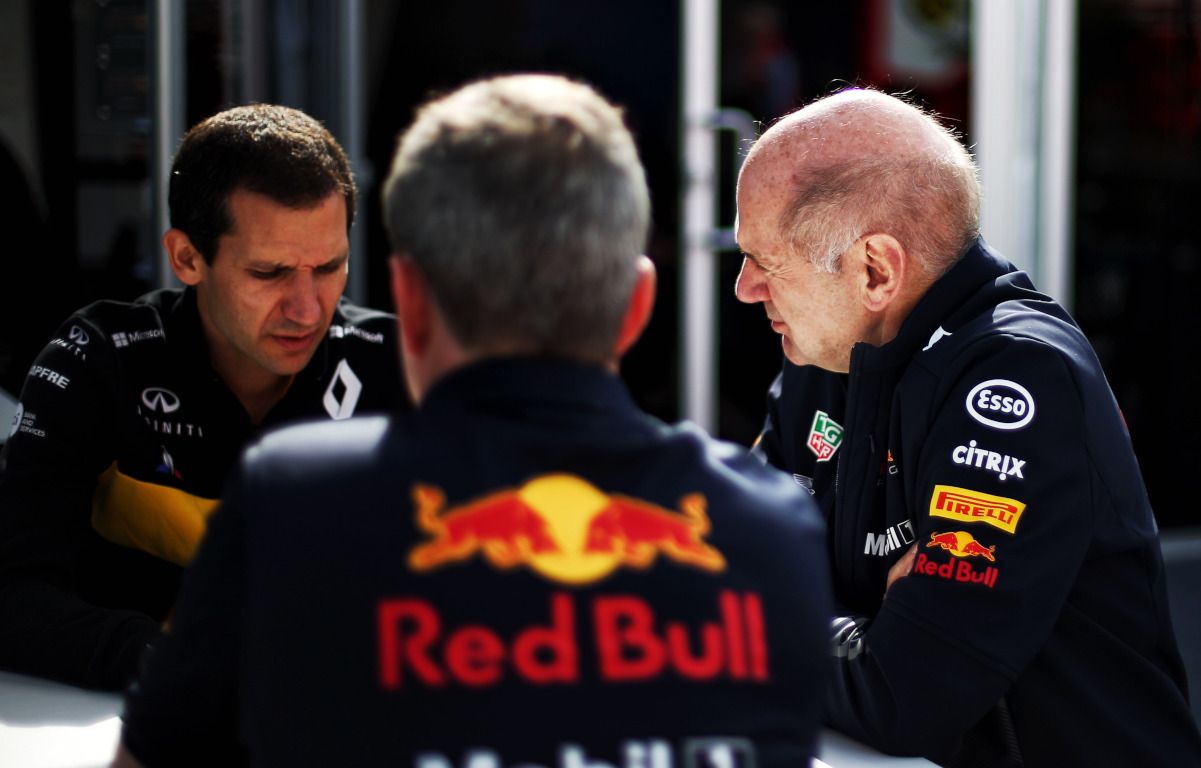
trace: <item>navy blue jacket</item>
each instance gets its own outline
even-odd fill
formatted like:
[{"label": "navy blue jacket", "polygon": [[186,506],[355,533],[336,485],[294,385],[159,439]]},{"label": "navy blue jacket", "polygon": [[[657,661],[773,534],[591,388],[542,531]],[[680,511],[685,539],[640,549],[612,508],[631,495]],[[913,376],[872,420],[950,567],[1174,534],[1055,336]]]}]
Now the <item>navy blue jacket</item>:
[{"label": "navy blue jacket", "polygon": [[[812,489],[827,519],[836,597],[848,618],[835,625],[837,673],[825,711],[830,725],[890,753],[922,755],[947,764],[1102,765],[1201,766],[1201,739],[1188,709],[1185,677],[1170,621],[1157,530],[1125,425],[1093,350],[1069,315],[981,241],[929,290],[904,323],[897,338],[884,346],[855,345],[848,375],[787,364],[769,393],[769,416],[756,451]],[[888,568],[913,546],[917,565],[884,596]]]},{"label": "navy blue jacket", "polygon": [[123,741],[147,767],[228,764],[228,749],[245,749],[255,765],[556,766],[802,766],[814,752],[828,655],[829,586],[820,522],[806,493],[738,447],[714,441],[692,426],[669,427],[639,412],[618,378],[600,369],[549,358],[486,360],[447,375],[412,415],[309,426],[276,432],[249,451],[186,579],[172,627],[128,702]]}]

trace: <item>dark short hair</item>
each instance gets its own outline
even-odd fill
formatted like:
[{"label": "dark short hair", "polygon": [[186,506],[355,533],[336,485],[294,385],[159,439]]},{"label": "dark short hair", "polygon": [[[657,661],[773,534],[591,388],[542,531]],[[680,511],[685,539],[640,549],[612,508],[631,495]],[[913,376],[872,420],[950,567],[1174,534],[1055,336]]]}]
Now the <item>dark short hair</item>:
[{"label": "dark short hair", "polygon": [[184,231],[208,264],[215,258],[219,238],[234,226],[227,201],[235,190],[245,190],[267,196],[281,205],[301,209],[315,206],[337,191],[345,197],[348,229],[354,220],[356,192],[349,164],[336,138],[318,121],[296,109],[275,105],[258,104],[225,110],[201,122],[187,132],[173,161],[168,194],[171,227]]},{"label": "dark short hair", "polygon": [[625,126],[622,111],[586,85],[552,75],[513,75],[475,82],[421,108],[413,125],[401,136],[384,192],[384,210],[393,252],[408,254],[421,270],[458,343],[483,351],[513,348],[600,362],[610,357],[637,278],[638,260],[646,245],[650,218],[649,194],[633,138]]}]

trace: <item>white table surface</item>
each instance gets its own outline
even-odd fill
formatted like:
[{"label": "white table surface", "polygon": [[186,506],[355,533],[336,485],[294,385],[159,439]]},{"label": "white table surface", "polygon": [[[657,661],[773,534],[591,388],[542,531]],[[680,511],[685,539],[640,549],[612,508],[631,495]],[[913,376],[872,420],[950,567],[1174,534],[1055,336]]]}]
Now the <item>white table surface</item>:
[{"label": "white table surface", "polygon": [[[0,765],[4,768],[102,768],[110,763],[120,736],[122,699],[119,694],[88,691],[48,681],[0,671]],[[915,768],[934,765],[922,758],[899,758],[886,756],[836,732],[824,730],[821,737],[819,759],[814,761],[812,768]]]}]

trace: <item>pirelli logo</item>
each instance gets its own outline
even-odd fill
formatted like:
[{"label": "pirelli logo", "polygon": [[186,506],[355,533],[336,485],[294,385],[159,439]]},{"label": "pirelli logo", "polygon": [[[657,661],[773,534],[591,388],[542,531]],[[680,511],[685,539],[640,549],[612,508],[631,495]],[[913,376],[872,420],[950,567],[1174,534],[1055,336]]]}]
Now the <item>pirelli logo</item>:
[{"label": "pirelli logo", "polygon": [[1013,534],[1026,505],[1016,500],[945,485],[936,485],[930,503],[929,514],[933,517],[941,517],[963,522],[983,522]]}]

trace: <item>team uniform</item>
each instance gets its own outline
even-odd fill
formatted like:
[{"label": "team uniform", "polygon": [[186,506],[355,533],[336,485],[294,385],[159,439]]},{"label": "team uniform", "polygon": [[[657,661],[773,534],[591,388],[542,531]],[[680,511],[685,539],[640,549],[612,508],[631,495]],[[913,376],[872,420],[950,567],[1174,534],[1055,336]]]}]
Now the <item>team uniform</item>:
[{"label": "team uniform", "polygon": [[304,418],[343,419],[355,413],[379,412],[404,405],[393,316],[340,302],[329,331],[306,368],[295,376],[287,392],[258,428],[209,364],[193,289],[154,291],[131,304],[101,300],[67,319],[29,371],[3,456],[4,473],[0,483],[0,667],[98,688],[119,688],[134,674],[141,649],[154,639],[176,596],[181,566],[189,561],[238,453],[265,428]]},{"label": "team uniform", "polygon": [[[788,364],[770,390],[766,427],[755,451],[811,489],[827,520],[836,601],[847,618],[835,623],[837,671],[825,711],[829,724],[888,752],[923,755],[945,764],[1053,766],[1066,765],[1201,765],[1201,740],[1188,707],[1184,672],[1170,621],[1157,530],[1122,416],[1087,339],[1064,310],[1033,287],[1028,278],[980,241],[949,273],[935,283],[905,321],[896,339],[880,347],[855,345],[848,375]],[[888,568],[915,545],[915,568],[884,595]]]},{"label": "team uniform", "polygon": [[669,427],[639,412],[618,377],[596,368],[549,357],[491,359],[458,369],[439,381],[413,414],[286,430],[273,434],[249,452],[185,582],[171,629],[127,701],[123,744],[146,766],[222,764],[244,749],[253,765],[406,765],[418,768],[536,766],[647,768],[800,766],[814,753],[827,662],[828,576],[820,523],[806,493],[738,447],[712,440],[692,426]]}]

